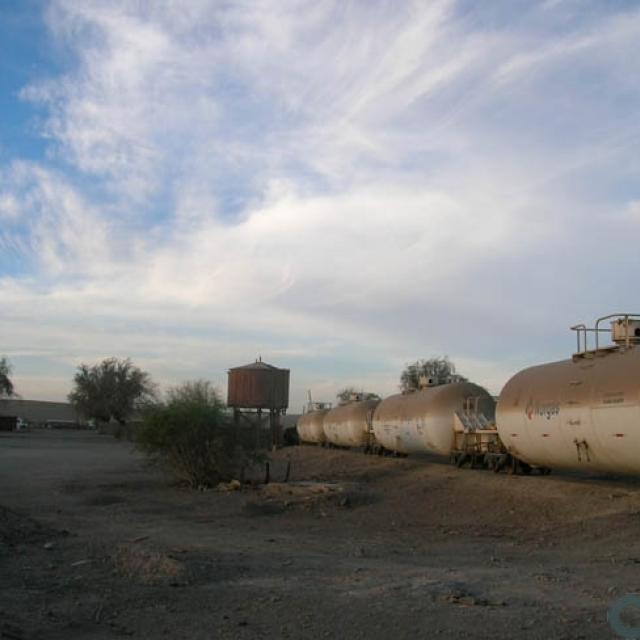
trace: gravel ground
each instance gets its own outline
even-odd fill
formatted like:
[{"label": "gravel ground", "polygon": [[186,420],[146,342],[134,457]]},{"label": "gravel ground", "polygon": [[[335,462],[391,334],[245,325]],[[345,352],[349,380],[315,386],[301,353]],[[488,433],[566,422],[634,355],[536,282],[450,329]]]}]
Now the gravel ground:
[{"label": "gravel ground", "polygon": [[[304,638],[394,638],[564,638],[568,640],[615,638],[606,620],[607,610],[620,596],[640,590],[640,483],[634,479],[564,475],[518,477],[454,468],[440,460],[381,458],[355,452],[296,446],[273,455],[271,485],[240,490],[195,492],[176,487],[160,473],[147,467],[130,445],[96,433],[35,431],[0,435],[0,637],[12,640],[134,637],[139,638]],[[290,483],[283,483],[287,461],[292,462]],[[625,623],[638,624],[631,610]]]}]

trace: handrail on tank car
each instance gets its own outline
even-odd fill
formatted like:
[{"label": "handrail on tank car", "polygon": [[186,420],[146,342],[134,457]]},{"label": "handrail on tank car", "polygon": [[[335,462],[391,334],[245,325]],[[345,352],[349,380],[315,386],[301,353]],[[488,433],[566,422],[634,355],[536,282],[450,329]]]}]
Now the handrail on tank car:
[{"label": "handrail on tank car", "polygon": [[[612,318],[623,318],[626,326],[626,347],[630,347],[629,321],[632,317],[640,319],[640,314],[630,313],[613,313],[597,319],[595,324],[595,328],[589,328],[583,323],[572,326],[569,329],[577,332],[577,354],[588,352],[587,333],[595,333],[595,351],[599,351],[599,333],[603,332],[606,333],[610,332],[610,329],[604,329],[599,327],[601,322]],[[580,341],[581,332],[584,336],[583,349],[581,349],[581,339]]]},{"label": "handrail on tank car", "polygon": [[[581,323],[570,327],[570,330],[573,330],[577,332],[577,354],[588,352],[588,346],[587,333],[605,332],[609,331],[606,329],[602,329],[588,328],[585,324]],[[583,349],[581,349],[581,343],[580,338],[581,332],[584,336]]]},{"label": "handrail on tank car", "polygon": [[585,352],[587,349],[587,333],[588,329],[584,323],[582,323],[570,327],[570,330],[576,331],[577,341],[577,353],[581,353],[581,339],[580,341],[581,332],[584,332],[584,338]]}]

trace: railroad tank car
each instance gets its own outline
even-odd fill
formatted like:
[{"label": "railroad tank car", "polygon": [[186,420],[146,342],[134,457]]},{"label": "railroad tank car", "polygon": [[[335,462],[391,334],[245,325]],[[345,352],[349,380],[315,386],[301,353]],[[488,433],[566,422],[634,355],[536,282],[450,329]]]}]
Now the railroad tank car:
[{"label": "railroad tank car", "polygon": [[[508,381],[500,394],[497,409],[497,427],[499,436],[509,453],[533,466],[539,466],[640,474],[640,337],[640,322],[630,320],[630,314],[616,314],[599,319],[594,329],[587,329],[584,324],[571,328],[584,332],[585,342],[582,352],[578,336],[578,351],[571,359],[530,367],[516,374]],[[600,348],[597,341],[599,322],[618,315],[624,315],[612,323],[614,345]],[[596,332],[596,348],[590,351],[586,348],[587,331]]]},{"label": "railroad tank car", "polygon": [[310,411],[299,417],[297,424],[297,429],[300,441],[310,443],[323,444],[327,441],[323,427],[323,421],[330,408],[323,408]]},{"label": "railroad tank car", "polygon": [[388,397],[379,404],[374,413],[372,424],[376,442],[388,450],[406,454],[413,453],[434,453],[449,456],[455,444],[454,413],[464,411],[465,404],[469,398],[478,398],[478,408],[488,419],[493,419],[495,408],[495,402],[491,395],[483,388],[470,382],[453,382],[429,387],[407,394],[399,394]]},{"label": "railroad tank car", "polygon": [[380,401],[379,399],[370,399],[366,400],[353,401],[330,410],[324,417],[323,426],[326,439],[331,444],[344,447],[360,447],[367,446],[370,440],[372,416]]}]

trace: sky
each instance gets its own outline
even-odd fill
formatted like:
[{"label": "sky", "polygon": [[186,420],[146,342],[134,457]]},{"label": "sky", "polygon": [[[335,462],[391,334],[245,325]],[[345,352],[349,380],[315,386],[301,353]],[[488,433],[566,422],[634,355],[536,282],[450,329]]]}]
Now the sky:
[{"label": "sky", "polygon": [[291,412],[299,411],[310,388],[315,400],[332,400],[340,387],[353,386],[386,395],[397,392],[401,369],[416,359],[448,354],[462,374],[497,393],[510,376],[525,366],[568,357],[576,345],[568,326],[614,312],[640,312],[634,276],[640,263],[640,3],[609,0],[318,0],[147,0],[0,0],[0,352],[11,360],[16,389],[25,399],[64,400],[78,364],[128,356],[164,387],[204,377],[226,391],[226,370],[258,358],[291,370]]}]

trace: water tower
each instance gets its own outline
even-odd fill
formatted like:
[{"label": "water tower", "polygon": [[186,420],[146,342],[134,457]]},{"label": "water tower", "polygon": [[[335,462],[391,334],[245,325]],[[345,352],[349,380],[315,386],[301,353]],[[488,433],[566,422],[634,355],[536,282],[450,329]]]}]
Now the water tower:
[{"label": "water tower", "polygon": [[237,429],[243,419],[261,428],[264,413],[268,415],[272,446],[277,446],[281,443],[282,417],[287,411],[289,396],[289,370],[278,368],[264,362],[260,358],[253,363],[229,369],[228,374],[228,386],[227,405],[234,409],[234,420]]}]

